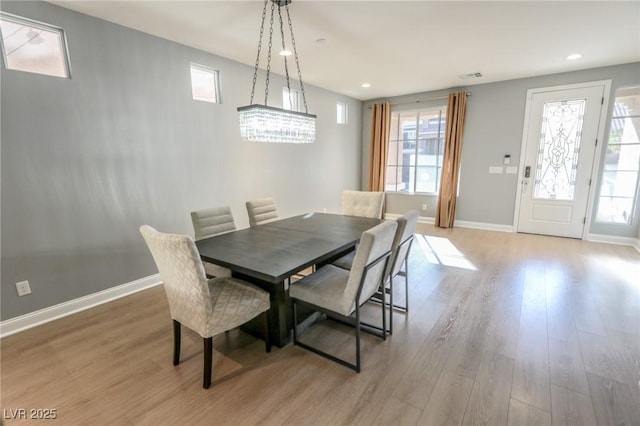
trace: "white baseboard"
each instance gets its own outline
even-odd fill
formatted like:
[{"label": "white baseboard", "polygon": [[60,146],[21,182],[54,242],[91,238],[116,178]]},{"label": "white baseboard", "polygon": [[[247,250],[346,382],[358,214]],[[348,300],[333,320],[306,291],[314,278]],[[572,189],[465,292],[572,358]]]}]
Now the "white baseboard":
[{"label": "white baseboard", "polygon": [[633,247],[640,252],[640,239],[636,238],[615,236],[599,234],[588,234],[586,238],[587,241],[604,243],[622,245],[629,246]]},{"label": "white baseboard", "polygon": [[514,229],[512,225],[507,225],[497,224],[478,222],[466,221],[462,221],[456,220],[453,225],[463,228],[468,228],[493,231],[514,233]]},{"label": "white baseboard", "polygon": [[5,337],[81,311],[115,300],[154,286],[161,284],[159,274],[156,274],[114,287],[36,311],[0,322],[0,338]]},{"label": "white baseboard", "polygon": [[[433,224],[435,223],[435,219],[436,218],[432,217],[419,216],[418,221],[418,223],[425,224]],[[384,215],[384,219],[392,220],[396,220],[403,215],[399,214],[391,213],[385,213]]]},{"label": "white baseboard", "polygon": [[[454,222],[454,226],[465,228],[471,228],[475,229],[496,231],[503,232],[514,232],[513,226],[509,225],[494,224],[488,223],[465,221],[461,221],[457,220]],[[426,224],[435,224],[435,217],[428,217],[420,216],[417,223]],[[385,213],[385,219],[395,220],[401,216],[400,214]]]}]

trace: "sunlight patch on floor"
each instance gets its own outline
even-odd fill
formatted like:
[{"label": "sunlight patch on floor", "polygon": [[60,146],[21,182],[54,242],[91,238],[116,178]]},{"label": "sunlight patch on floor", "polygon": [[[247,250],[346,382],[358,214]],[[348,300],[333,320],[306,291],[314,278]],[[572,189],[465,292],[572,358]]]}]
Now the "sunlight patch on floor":
[{"label": "sunlight patch on floor", "polygon": [[477,267],[467,259],[465,255],[452,244],[447,238],[424,235],[417,234],[415,237],[428,262],[435,264],[477,271]]},{"label": "sunlight patch on floor", "polygon": [[588,265],[592,267],[599,268],[605,271],[631,287],[634,288],[640,289],[640,261],[634,260],[624,260],[614,256],[589,256]]}]

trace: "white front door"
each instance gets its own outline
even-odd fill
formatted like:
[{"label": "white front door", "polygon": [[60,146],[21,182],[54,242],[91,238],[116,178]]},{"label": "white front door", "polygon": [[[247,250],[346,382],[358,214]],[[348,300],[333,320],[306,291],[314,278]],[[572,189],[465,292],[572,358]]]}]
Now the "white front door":
[{"label": "white front door", "polygon": [[520,171],[521,183],[517,225],[518,232],[578,238],[582,238],[586,221],[592,171],[605,86],[601,81],[595,85],[576,88],[544,91],[530,91],[527,101],[527,116],[525,120],[524,146],[522,167]]}]

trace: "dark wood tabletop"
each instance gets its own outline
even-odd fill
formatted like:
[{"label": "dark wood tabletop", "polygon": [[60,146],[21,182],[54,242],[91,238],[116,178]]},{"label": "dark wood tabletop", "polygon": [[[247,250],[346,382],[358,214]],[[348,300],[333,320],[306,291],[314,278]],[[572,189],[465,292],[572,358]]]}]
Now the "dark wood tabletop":
[{"label": "dark wood tabletop", "polygon": [[236,272],[267,282],[277,283],[312,265],[321,263],[355,246],[363,232],[379,224],[381,220],[368,218],[322,213],[309,213],[201,240],[196,242],[201,258],[206,261],[226,267]]}]

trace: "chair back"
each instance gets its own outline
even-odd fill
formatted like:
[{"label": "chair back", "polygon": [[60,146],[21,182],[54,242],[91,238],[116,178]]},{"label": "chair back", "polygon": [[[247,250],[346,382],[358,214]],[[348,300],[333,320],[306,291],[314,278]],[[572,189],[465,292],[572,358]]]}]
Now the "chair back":
[{"label": "chair back", "polygon": [[409,253],[412,238],[416,228],[419,214],[415,209],[407,212],[396,220],[398,225],[392,246],[392,254],[388,266],[388,270],[390,274],[386,275],[392,277],[396,275],[400,272],[403,263]]},{"label": "chair back", "polygon": [[246,207],[249,219],[250,227],[254,227],[258,225],[270,222],[278,219],[278,214],[274,200],[271,198],[264,198],[246,202]]},{"label": "chair back", "polygon": [[229,206],[218,207],[198,210],[190,213],[193,225],[195,237],[195,240],[198,240],[229,232],[236,230],[236,228],[232,214]]},{"label": "chair back", "polygon": [[344,190],[342,196],[342,213],[345,215],[365,217],[382,219],[385,193],[381,192],[358,191]]},{"label": "chair back", "polygon": [[202,335],[207,333],[206,327],[212,312],[212,306],[207,279],[198,251],[191,236],[162,233],[147,225],[140,226],[140,231],[147,244],[161,276],[169,305],[172,318]]},{"label": "chair back", "polygon": [[390,254],[392,244],[397,226],[396,222],[388,221],[380,224],[375,227],[368,230],[363,233],[358,246],[345,290],[343,296],[343,300],[346,308],[349,308],[351,313],[355,308],[356,299],[359,291],[360,296],[358,302],[360,306],[372,297],[379,288],[381,284],[388,260],[383,260],[374,265],[371,264],[385,254]]}]

